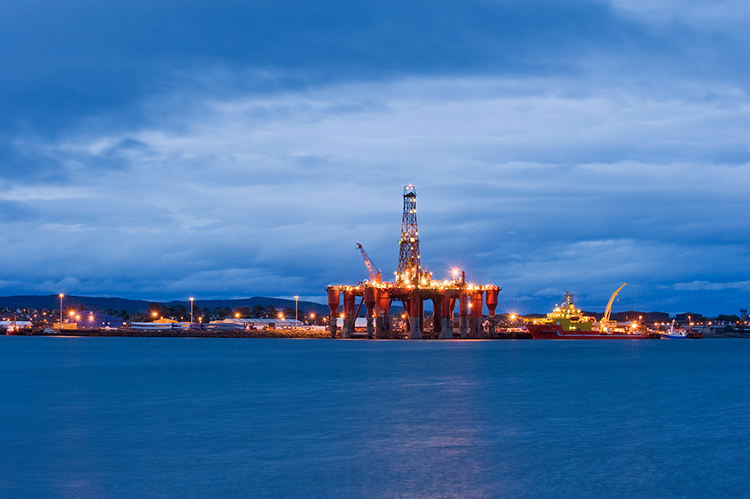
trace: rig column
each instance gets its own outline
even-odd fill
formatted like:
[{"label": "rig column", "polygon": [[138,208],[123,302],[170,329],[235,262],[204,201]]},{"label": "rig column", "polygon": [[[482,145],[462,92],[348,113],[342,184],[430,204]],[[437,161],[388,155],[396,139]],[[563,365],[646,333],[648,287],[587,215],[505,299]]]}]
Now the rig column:
[{"label": "rig column", "polygon": [[353,316],[355,313],[355,297],[353,293],[347,289],[342,292],[343,298],[343,316],[342,338],[350,338],[353,331],[354,321],[357,319]]},{"label": "rig column", "polygon": [[459,308],[460,328],[460,332],[461,338],[467,338],[468,328],[468,295],[461,291],[459,298]]},{"label": "rig column", "polygon": [[375,311],[376,303],[376,290],[371,287],[366,287],[364,290],[364,300],[367,311],[367,335],[369,339],[372,339],[374,330],[373,325],[373,316]]},{"label": "rig column", "polygon": [[495,313],[496,307],[498,303],[498,299],[499,287],[492,287],[486,291],[486,304],[488,308],[489,328],[489,334],[490,338],[494,338],[496,333],[496,318]]},{"label": "rig column", "polygon": [[444,300],[444,296],[441,294],[432,298],[433,308],[433,326],[430,338],[431,337],[437,338],[439,336],[442,329],[442,301]]},{"label": "rig column", "polygon": [[330,311],[329,325],[332,339],[336,337],[336,333],[337,327],[336,323],[337,319],[338,308],[340,301],[340,293],[338,288],[332,286],[327,288],[328,296],[328,303]]},{"label": "rig column", "polygon": [[476,339],[484,337],[484,333],[482,328],[481,321],[483,314],[483,293],[480,291],[471,296],[471,329],[470,337]]},{"label": "rig column", "polygon": [[380,339],[387,339],[391,337],[389,316],[390,312],[390,298],[387,290],[378,290],[377,296],[378,310],[378,314],[376,322],[376,337]]},{"label": "rig column", "polygon": [[453,339],[453,307],[455,306],[455,302],[448,293],[442,295],[441,310],[441,329],[439,339]]},{"label": "rig column", "polygon": [[409,339],[422,339],[421,329],[422,329],[421,313],[422,303],[422,299],[417,292],[411,293],[410,302],[410,332]]}]

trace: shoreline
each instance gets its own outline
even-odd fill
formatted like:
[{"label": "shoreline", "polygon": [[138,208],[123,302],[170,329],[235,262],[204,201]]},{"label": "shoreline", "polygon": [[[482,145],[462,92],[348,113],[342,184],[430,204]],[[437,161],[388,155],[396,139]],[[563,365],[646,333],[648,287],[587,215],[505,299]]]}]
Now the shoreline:
[{"label": "shoreline", "polygon": [[[239,329],[215,330],[181,329],[98,329],[64,330],[58,333],[46,333],[42,330],[22,331],[7,336],[79,337],[114,337],[169,338],[281,338],[302,339],[368,339],[364,332],[357,332],[353,336],[346,338],[339,336],[332,338],[328,330],[290,329],[243,330]],[[491,340],[532,339],[531,333],[507,332],[496,332],[494,337],[480,338]],[[709,339],[736,338],[750,338],[750,332],[730,332],[721,334],[705,334],[704,338]],[[422,339],[426,340],[435,339],[431,333],[427,332]],[[386,339],[404,339],[408,337],[407,333],[399,333],[399,337]],[[458,337],[454,334],[454,339],[472,339]]]},{"label": "shoreline", "polygon": [[[315,330],[290,328],[286,329],[244,330],[240,329],[218,330],[176,329],[118,329],[106,330],[102,329],[64,330],[53,334],[46,333],[42,330],[20,331],[12,336],[76,337],[116,337],[193,338],[286,338],[309,339],[368,339],[366,333],[360,331],[348,338],[342,338],[339,334],[336,338],[332,338],[329,330]],[[483,338],[486,339],[532,339],[530,333],[513,333],[497,332],[494,338]],[[423,339],[433,339],[428,332]],[[407,338],[407,333],[400,334],[401,339]]]}]

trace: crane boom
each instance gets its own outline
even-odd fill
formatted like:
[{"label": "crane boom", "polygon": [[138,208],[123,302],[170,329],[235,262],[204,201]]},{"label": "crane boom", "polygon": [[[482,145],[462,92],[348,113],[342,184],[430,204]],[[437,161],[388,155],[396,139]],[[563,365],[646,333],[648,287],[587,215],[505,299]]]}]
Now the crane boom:
[{"label": "crane boom", "polygon": [[609,299],[609,303],[607,303],[607,307],[604,311],[604,316],[600,322],[604,324],[608,323],[610,315],[612,315],[612,305],[615,301],[615,298],[622,288],[624,288],[627,282],[621,286],[613,293],[611,298]]},{"label": "crane boom", "polygon": [[381,275],[380,271],[371,261],[365,251],[362,245],[358,242],[356,242],[357,246],[361,253],[365,264],[368,270],[369,276],[371,282],[381,282]]}]

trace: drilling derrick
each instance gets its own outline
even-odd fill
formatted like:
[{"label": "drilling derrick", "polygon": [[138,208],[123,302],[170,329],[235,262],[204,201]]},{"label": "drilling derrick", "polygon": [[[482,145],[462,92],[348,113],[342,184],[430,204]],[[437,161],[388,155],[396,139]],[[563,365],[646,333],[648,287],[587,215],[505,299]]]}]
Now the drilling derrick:
[{"label": "drilling derrick", "polygon": [[[343,326],[340,337],[349,337],[357,335],[357,322],[362,306],[366,306],[367,328],[367,338],[394,338],[405,337],[416,339],[428,337],[444,339],[453,339],[457,333],[462,338],[496,337],[496,310],[500,288],[494,285],[476,285],[466,282],[465,273],[455,268],[450,279],[432,280],[432,273],[421,265],[417,223],[416,190],[414,185],[407,185],[403,192],[403,213],[401,234],[399,242],[399,260],[394,282],[383,282],[380,273],[369,258],[361,244],[356,243],[368,270],[370,280],[353,285],[331,285],[326,288],[330,312],[329,321],[330,333],[335,338],[337,334],[337,321],[340,320]],[[431,325],[425,330],[425,301],[432,301]],[[401,301],[404,309],[399,318],[391,313],[391,304]],[[454,310],[458,305],[459,327],[455,329]],[[485,307],[488,312],[487,321],[483,321]],[[343,314],[338,310],[343,298]]]},{"label": "drilling derrick", "polygon": [[414,185],[408,185],[404,187],[403,200],[403,209],[402,228],[401,232],[398,271],[398,280],[405,281],[409,283],[418,283],[421,276],[421,267],[417,224],[416,195],[416,190]]}]

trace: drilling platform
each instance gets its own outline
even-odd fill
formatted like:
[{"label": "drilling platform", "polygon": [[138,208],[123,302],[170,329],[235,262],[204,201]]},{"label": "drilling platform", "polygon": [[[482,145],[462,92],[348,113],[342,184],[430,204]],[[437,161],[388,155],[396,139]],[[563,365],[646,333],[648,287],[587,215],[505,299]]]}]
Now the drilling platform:
[{"label": "drilling platform", "polygon": [[[385,339],[402,337],[392,325],[390,310],[393,301],[402,301],[406,314],[406,338],[421,339],[426,336],[442,339],[453,339],[454,311],[457,302],[459,310],[459,338],[482,338],[494,336],[496,320],[495,314],[500,288],[494,285],[482,285],[466,284],[465,271],[453,270],[451,280],[434,280],[431,272],[423,271],[421,263],[417,217],[416,190],[414,185],[406,185],[403,194],[403,213],[399,253],[398,269],[393,282],[384,282],[380,272],[370,260],[361,244],[356,242],[371,278],[354,286],[332,285],[326,288],[330,313],[329,325],[332,338],[337,337],[337,318],[343,317],[340,338],[352,337],[355,330],[355,322],[364,303],[366,308],[367,328],[367,337]],[[432,331],[426,332],[424,328],[424,302],[432,299],[433,309]],[[488,310],[488,331],[483,328],[483,310],[485,303]],[[343,312],[339,313],[339,307],[343,300]]]}]

